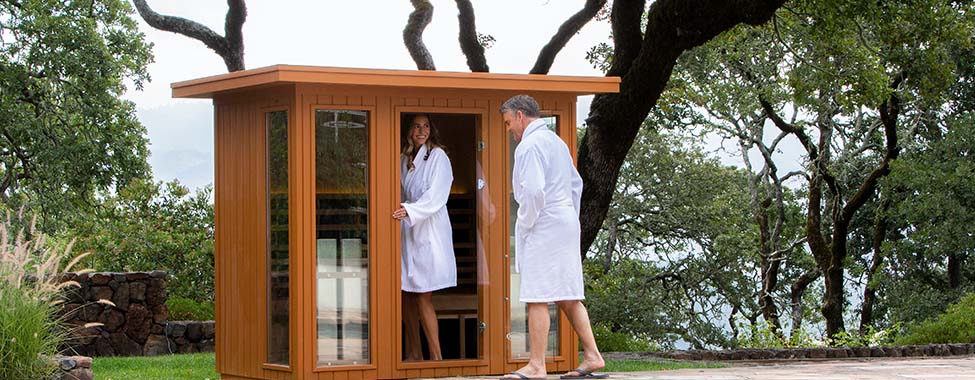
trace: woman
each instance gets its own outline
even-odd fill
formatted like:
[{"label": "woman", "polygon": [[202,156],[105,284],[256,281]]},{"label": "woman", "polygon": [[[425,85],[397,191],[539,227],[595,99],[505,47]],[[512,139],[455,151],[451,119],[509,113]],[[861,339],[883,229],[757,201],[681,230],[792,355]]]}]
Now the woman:
[{"label": "woman", "polygon": [[402,222],[402,262],[401,281],[403,293],[403,307],[404,335],[407,345],[405,360],[422,360],[419,331],[421,321],[427,341],[431,360],[442,360],[436,315],[432,302],[432,292],[444,288],[456,286],[457,279],[451,228],[446,206],[453,178],[451,164],[443,147],[439,142],[438,132],[426,114],[417,114],[412,120],[401,156],[401,166],[402,206],[393,213],[394,218]]}]

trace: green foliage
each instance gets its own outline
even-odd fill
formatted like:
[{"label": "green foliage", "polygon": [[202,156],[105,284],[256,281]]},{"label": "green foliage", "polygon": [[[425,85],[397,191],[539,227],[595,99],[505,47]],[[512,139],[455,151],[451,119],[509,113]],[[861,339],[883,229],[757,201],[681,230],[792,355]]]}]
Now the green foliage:
[{"label": "green foliage", "polygon": [[606,352],[644,352],[653,351],[657,348],[648,336],[644,335],[634,335],[622,332],[613,331],[610,327],[604,324],[596,323],[592,327],[597,344],[601,351]]},{"label": "green foliage", "polygon": [[830,345],[836,347],[865,347],[888,346],[893,344],[902,329],[902,323],[894,323],[891,327],[884,329],[878,329],[873,326],[868,326],[864,334],[854,331],[844,331],[837,334],[829,341]]},{"label": "green foliage", "polygon": [[695,347],[731,347],[732,341],[723,324],[727,309],[749,312],[756,309],[754,298],[756,269],[750,252],[755,252],[755,232],[748,224],[746,185],[741,171],[723,165],[714,158],[708,157],[694,141],[692,135],[673,132],[658,132],[646,127],[639,133],[626,161],[604,226],[593,246],[595,252],[586,263],[588,307],[593,320],[623,334],[650,337],[664,347],[670,347],[681,339]]},{"label": "green foliage", "polygon": [[895,345],[917,345],[937,343],[975,343],[975,293],[970,293],[962,298],[959,302],[948,307],[947,311],[937,317],[908,328],[907,334],[895,339]]},{"label": "green foliage", "polygon": [[168,355],[149,357],[95,357],[92,364],[93,371],[99,380],[215,380],[220,378],[216,372],[215,355],[211,353],[200,353],[196,354],[188,354]]},{"label": "green foliage", "polygon": [[606,367],[600,372],[633,372],[656,371],[671,370],[693,368],[724,368],[728,366],[722,363],[712,362],[684,361],[649,361],[627,360],[606,360]]},{"label": "green foliage", "polygon": [[[78,283],[60,283],[62,261],[69,258],[71,247],[52,246],[45,235],[39,233],[34,229],[35,221],[31,221],[17,232],[11,231],[10,226],[14,224],[25,224],[19,215],[13,222],[8,212],[6,221],[0,225],[0,380],[48,380],[56,367],[49,358],[58,352],[58,348],[66,336],[60,320],[55,315],[61,289]],[[63,269],[69,270],[77,258]]]},{"label": "green foliage", "polygon": [[775,333],[769,324],[761,320],[760,322],[752,324],[748,324],[746,329],[739,336],[738,347],[743,348],[804,348],[817,346],[810,333],[801,330],[792,332],[788,337],[781,337]]},{"label": "green foliage", "polygon": [[141,271],[166,270],[170,276],[167,290],[170,297],[182,297],[202,302],[213,301],[213,249],[214,219],[210,186],[193,193],[177,182],[157,183],[139,180],[131,183],[116,195],[107,197],[96,215],[85,221],[74,226],[72,232],[80,238],[79,247],[92,252],[90,265],[100,271]]},{"label": "green foliage", "polygon": [[212,302],[198,302],[192,299],[177,297],[169,297],[166,303],[169,314],[169,320],[177,321],[182,320],[186,320],[205,321],[214,319],[214,306]]},{"label": "green foliage", "polygon": [[0,33],[4,37],[0,49],[0,133],[0,197],[8,211],[27,205],[39,215],[41,230],[60,231],[77,219],[82,219],[98,200],[97,194],[110,191],[136,177],[144,177],[148,174],[146,133],[135,117],[133,103],[120,98],[129,82],[139,88],[148,77],[146,66],[151,60],[150,45],[145,43],[135,21],[130,17],[132,10],[129,2],[120,0],[101,0],[89,2],[42,0],[0,1]]}]

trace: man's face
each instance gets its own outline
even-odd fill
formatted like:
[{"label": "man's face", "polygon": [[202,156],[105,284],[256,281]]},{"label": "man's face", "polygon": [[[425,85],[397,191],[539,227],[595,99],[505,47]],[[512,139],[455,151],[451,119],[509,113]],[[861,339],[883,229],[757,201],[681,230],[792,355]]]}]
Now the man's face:
[{"label": "man's face", "polygon": [[503,122],[506,130],[512,134],[516,142],[520,142],[526,127],[527,126],[526,119],[523,112],[519,111],[513,111],[509,110],[503,113]]}]

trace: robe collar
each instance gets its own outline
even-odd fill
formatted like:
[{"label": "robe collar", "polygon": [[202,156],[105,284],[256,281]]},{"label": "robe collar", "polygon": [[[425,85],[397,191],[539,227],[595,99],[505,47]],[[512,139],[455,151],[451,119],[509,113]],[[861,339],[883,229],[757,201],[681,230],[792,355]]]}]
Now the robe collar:
[{"label": "robe collar", "polygon": [[414,170],[420,165],[423,160],[423,159],[426,154],[428,148],[427,145],[429,144],[424,144],[419,147],[417,152],[414,158],[413,159],[413,164]]},{"label": "robe collar", "polygon": [[528,136],[533,133],[544,128],[547,128],[547,123],[543,119],[539,118],[532,122],[526,127],[525,131],[522,136],[522,141]]}]

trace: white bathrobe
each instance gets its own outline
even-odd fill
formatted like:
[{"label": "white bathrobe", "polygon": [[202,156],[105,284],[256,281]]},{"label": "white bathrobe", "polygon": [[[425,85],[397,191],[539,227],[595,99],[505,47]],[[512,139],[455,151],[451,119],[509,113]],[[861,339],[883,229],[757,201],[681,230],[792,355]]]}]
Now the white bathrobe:
[{"label": "white bathrobe", "polygon": [[580,248],[580,231],[579,214],[582,186],[582,180],[576,169],[566,144],[539,119],[528,125],[515,152],[512,180],[515,199],[519,206],[516,224],[516,268],[521,275],[520,301],[527,303],[549,302],[584,299],[584,294]]},{"label": "white bathrobe", "polygon": [[452,241],[452,230],[446,207],[453,178],[451,164],[445,152],[439,148],[434,148],[428,159],[423,160],[428,148],[424,144],[413,160],[414,168],[410,171],[406,165],[409,157],[403,156],[401,164],[402,206],[407,210],[408,216],[402,220],[401,288],[406,292],[423,293],[456,286],[457,282],[457,272]]}]

